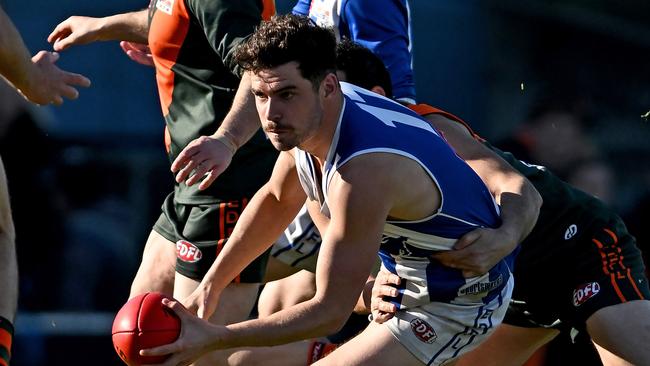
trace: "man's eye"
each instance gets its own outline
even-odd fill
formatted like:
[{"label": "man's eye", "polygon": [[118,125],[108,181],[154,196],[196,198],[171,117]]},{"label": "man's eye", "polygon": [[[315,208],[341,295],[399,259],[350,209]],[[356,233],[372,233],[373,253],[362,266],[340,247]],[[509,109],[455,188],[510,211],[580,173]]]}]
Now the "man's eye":
[{"label": "man's eye", "polygon": [[287,100],[291,99],[294,95],[294,93],[292,92],[283,92],[285,93],[281,93],[283,94],[281,95],[283,99]]}]

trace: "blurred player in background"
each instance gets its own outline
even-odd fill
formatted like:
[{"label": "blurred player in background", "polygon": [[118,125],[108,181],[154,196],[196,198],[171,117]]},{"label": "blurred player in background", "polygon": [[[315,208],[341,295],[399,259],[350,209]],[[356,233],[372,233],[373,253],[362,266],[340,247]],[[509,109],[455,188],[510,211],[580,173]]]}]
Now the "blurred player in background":
[{"label": "blurred player in background", "polygon": [[[59,57],[59,54],[41,51],[31,58],[22,38],[4,10],[0,6],[0,75],[5,78],[27,99],[34,103],[43,105],[52,104],[59,105],[63,103],[63,98],[75,99],[79,96],[75,86],[89,87],[91,81],[82,75],[66,72],[53,65]],[[3,163],[0,158],[0,276],[1,280],[0,285],[0,365],[5,366],[9,365],[14,330],[13,323],[16,312],[18,296],[18,274],[15,243],[15,233],[10,206],[7,181]]]},{"label": "blurred player in background", "polygon": [[[232,58],[235,47],[259,25],[263,14],[268,17],[275,9],[273,1],[243,0],[198,0],[176,1],[153,0],[148,10],[99,18],[73,16],[58,25],[48,39],[58,51],[77,45],[103,40],[119,40],[149,45],[155,67],[161,106],[166,123],[165,142],[170,162],[191,141],[203,135],[213,134],[230,108],[239,82],[238,72]],[[182,299],[191,293],[224,246],[241,212],[257,189],[268,179],[277,154],[261,132],[252,131],[246,137],[253,137],[232,159],[232,165],[223,175],[219,182],[206,190],[178,183],[163,204],[161,216],[155,224],[144,249],[143,259],[132,285],[130,297],[149,291],[158,291]],[[218,323],[226,324],[247,318],[254,303],[265,268],[265,256],[261,256],[229,285],[219,309],[211,320]],[[252,109],[246,116],[257,121],[257,116]],[[231,144],[228,136],[220,136],[226,143]]]},{"label": "blurred player in background", "polygon": [[410,31],[410,18],[408,0],[299,0],[291,11],[295,14],[309,16],[317,25],[325,27],[332,27],[338,39],[350,39],[361,45],[365,46],[382,59],[390,74],[392,87],[395,98],[400,101],[414,103],[416,99],[415,82],[413,76]]}]

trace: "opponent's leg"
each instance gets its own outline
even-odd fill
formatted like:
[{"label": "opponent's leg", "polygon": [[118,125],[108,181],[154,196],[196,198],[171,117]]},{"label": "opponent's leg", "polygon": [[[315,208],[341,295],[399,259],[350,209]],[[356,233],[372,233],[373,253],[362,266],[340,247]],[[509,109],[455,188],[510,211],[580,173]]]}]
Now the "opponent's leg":
[{"label": "opponent's leg", "polygon": [[285,278],[294,274],[302,269],[297,267],[292,266],[277,258],[270,255],[267,262],[266,273],[263,282],[266,283]]},{"label": "opponent's leg", "polygon": [[316,290],[315,285],[315,274],[306,270],[302,270],[290,276],[270,282],[265,285],[259,297],[258,308],[259,317],[263,317],[268,316],[280,310],[310,299],[314,296]]},{"label": "opponent's leg", "polygon": [[650,365],[650,326],[650,301],[644,300],[636,300],[603,308],[594,313],[587,321],[587,330],[597,348],[603,364],[607,366],[622,365]]},{"label": "opponent's leg", "polygon": [[475,349],[461,357],[456,364],[458,366],[470,366],[474,365],[491,366],[518,366],[526,362],[537,349],[550,341],[559,334],[559,330],[543,328],[531,328],[519,327],[501,323],[490,337],[489,337]]},{"label": "opponent's leg", "polygon": [[318,366],[339,365],[397,365],[404,366],[415,365],[419,366],[423,363],[412,354],[397,340],[386,326],[375,323],[371,323],[363,332],[337,349],[326,357],[313,364]]},{"label": "opponent's leg", "polygon": [[[249,315],[256,300],[259,284],[245,283],[232,283],[225,288],[220,296],[220,301],[214,313],[209,320],[215,324],[229,324],[242,321],[247,320]],[[174,299],[182,300],[191,294],[199,285],[199,281],[190,278],[176,272],[176,277],[174,289]]]},{"label": "opponent's leg", "polygon": [[147,292],[154,291],[161,292],[169,296],[173,295],[176,260],[176,253],[174,244],[153,230],[152,230],[148,238],[144,249],[141,263],[134,279],[132,283],[129,298]]},{"label": "opponent's leg", "polygon": [[308,365],[308,351],[310,347],[311,341],[302,341],[288,344],[270,347],[256,347],[237,349],[232,350],[230,355],[227,358],[227,365],[232,366],[303,366]]}]

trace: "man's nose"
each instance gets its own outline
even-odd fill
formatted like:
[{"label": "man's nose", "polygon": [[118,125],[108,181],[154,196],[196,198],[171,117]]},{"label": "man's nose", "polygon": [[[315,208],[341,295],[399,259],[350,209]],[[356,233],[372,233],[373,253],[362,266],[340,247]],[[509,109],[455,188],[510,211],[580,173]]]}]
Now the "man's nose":
[{"label": "man's nose", "polygon": [[274,121],[276,122],[280,120],[282,116],[281,105],[278,101],[273,99],[274,98],[269,98],[267,105],[265,118],[270,121]]}]

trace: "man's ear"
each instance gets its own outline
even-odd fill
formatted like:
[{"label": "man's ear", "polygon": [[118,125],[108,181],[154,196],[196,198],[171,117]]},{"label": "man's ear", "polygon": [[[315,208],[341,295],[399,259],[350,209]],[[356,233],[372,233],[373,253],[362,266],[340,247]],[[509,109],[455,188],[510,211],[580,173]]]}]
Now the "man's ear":
[{"label": "man's ear", "polygon": [[380,86],[373,86],[370,90],[385,97],[387,97],[385,90]]},{"label": "man's ear", "polygon": [[337,76],[333,73],[328,73],[325,77],[321,84],[323,88],[324,97],[329,97],[334,94],[339,87],[339,81]]}]

